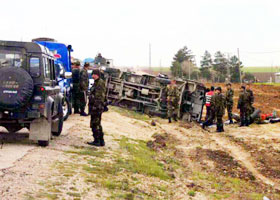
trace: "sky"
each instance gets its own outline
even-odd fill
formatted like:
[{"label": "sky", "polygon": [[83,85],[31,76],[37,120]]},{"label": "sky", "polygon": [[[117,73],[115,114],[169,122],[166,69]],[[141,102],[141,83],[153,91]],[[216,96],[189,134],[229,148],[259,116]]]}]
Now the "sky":
[{"label": "sky", "polygon": [[216,51],[222,51],[227,56],[236,55],[239,47],[241,60],[245,66],[280,66],[280,1],[276,0],[168,0],[88,0],[2,0],[0,16],[0,40],[29,41],[33,38],[42,37],[54,38],[60,42],[72,45],[74,50],[73,55],[80,59],[94,56],[100,52],[104,57],[113,59],[116,66],[149,66],[149,44],[151,44],[151,60],[152,66],[159,66],[166,67],[170,66],[174,55],[179,49],[186,45],[192,51],[198,65],[205,49],[214,55]]}]

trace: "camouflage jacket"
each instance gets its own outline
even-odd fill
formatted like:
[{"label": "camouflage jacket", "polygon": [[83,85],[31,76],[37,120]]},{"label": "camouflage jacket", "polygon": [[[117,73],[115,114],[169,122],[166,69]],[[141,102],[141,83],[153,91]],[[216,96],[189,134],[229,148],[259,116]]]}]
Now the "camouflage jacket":
[{"label": "camouflage jacket", "polygon": [[239,96],[238,102],[237,109],[242,109],[251,107],[250,106],[250,94],[248,92],[244,91],[245,92],[241,92]]},{"label": "camouflage jacket", "polygon": [[76,68],[74,69],[72,69],[72,75],[73,89],[75,91],[79,91],[80,76],[80,70]]},{"label": "camouflage jacket", "polygon": [[228,89],[230,90],[227,90],[226,95],[225,99],[226,97],[226,104],[228,105],[232,105],[233,104],[233,100],[234,92],[232,89]]},{"label": "camouflage jacket", "polygon": [[215,94],[211,99],[211,107],[214,111],[217,117],[218,116],[223,116],[225,114],[225,110],[226,102],[224,95],[220,93],[221,94]]},{"label": "camouflage jacket", "polygon": [[87,91],[88,89],[89,83],[89,79],[87,70],[83,69],[82,71],[81,69],[80,76],[80,85],[79,83],[80,87],[80,90],[83,91]]},{"label": "camouflage jacket", "polygon": [[93,85],[90,90],[89,99],[89,113],[96,112],[103,112],[105,104],[105,100],[106,92],[105,82],[101,79],[100,78],[96,80],[95,80]]},{"label": "camouflage jacket", "polygon": [[248,96],[249,100],[249,102],[251,106],[254,102],[254,96],[253,91],[249,89],[250,90],[246,90],[246,93],[247,91],[249,98]]},{"label": "camouflage jacket", "polygon": [[179,101],[179,91],[176,85],[175,86],[169,85],[168,85],[166,90],[167,98],[168,101]]}]

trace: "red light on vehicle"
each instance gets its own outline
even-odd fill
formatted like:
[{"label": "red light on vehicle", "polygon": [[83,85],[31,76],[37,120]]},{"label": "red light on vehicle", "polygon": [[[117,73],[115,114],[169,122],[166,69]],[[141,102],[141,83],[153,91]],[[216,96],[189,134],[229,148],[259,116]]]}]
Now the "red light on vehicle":
[{"label": "red light on vehicle", "polygon": [[39,107],[40,109],[44,109],[45,108],[45,104],[40,104]]},{"label": "red light on vehicle", "polygon": [[44,89],[46,88],[42,87],[41,86],[40,91],[44,92],[46,90]]},{"label": "red light on vehicle", "polygon": [[59,54],[55,54],[54,57],[58,59],[62,58],[61,57],[61,55]]}]

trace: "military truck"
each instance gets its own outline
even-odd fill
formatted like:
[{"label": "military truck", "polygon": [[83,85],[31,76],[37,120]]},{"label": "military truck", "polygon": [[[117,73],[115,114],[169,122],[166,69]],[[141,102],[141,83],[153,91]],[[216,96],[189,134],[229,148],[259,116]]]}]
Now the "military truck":
[{"label": "military truck", "polygon": [[63,127],[63,114],[62,103],[63,97],[60,93],[60,89],[56,77],[55,59],[52,53],[46,48],[37,43],[31,42],[0,41],[0,126],[4,127],[10,132],[16,132],[23,128],[26,128],[30,130],[29,139],[31,140],[38,141],[39,145],[44,146],[48,145],[52,135],[58,136],[61,134]]},{"label": "military truck", "polygon": [[[165,118],[167,115],[167,100],[166,87],[172,81],[166,76],[155,76],[147,74],[143,74],[141,75],[129,72],[122,72],[116,69],[109,68],[105,69],[107,89],[107,99],[114,105],[125,107],[151,115],[156,115]],[[176,83],[180,92],[180,96],[178,116],[185,121],[195,121],[200,122],[204,105],[205,89],[204,85],[198,82],[190,80],[177,80]]]}]

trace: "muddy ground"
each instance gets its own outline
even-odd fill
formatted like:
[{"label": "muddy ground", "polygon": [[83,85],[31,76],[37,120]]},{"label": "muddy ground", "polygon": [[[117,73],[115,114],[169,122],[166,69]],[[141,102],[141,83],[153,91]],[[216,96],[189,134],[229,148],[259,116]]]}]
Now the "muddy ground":
[{"label": "muddy ground", "polygon": [[[279,134],[280,124],[256,125],[239,128],[237,124],[226,126],[224,133],[216,133],[214,127],[203,131],[199,125],[194,123],[188,124],[179,122],[168,124],[166,120],[158,118],[154,118],[127,110],[114,107],[110,107],[110,111],[104,113],[102,122],[105,133],[106,146],[99,148],[88,146],[86,142],[92,140],[91,131],[89,127],[89,117],[82,117],[73,114],[65,124],[61,137],[54,137],[49,146],[45,148],[39,147],[34,143],[28,141],[28,131],[24,130],[15,134],[8,134],[1,128],[0,138],[4,141],[2,149],[0,145],[0,199],[132,199],[243,199],[261,199],[265,196],[272,200],[280,199],[280,139]],[[259,86],[255,90],[268,92],[256,98],[258,106],[266,99],[272,98],[276,102],[265,107],[269,113],[277,107],[278,99],[273,97],[279,93],[277,88],[266,89]]]}]

